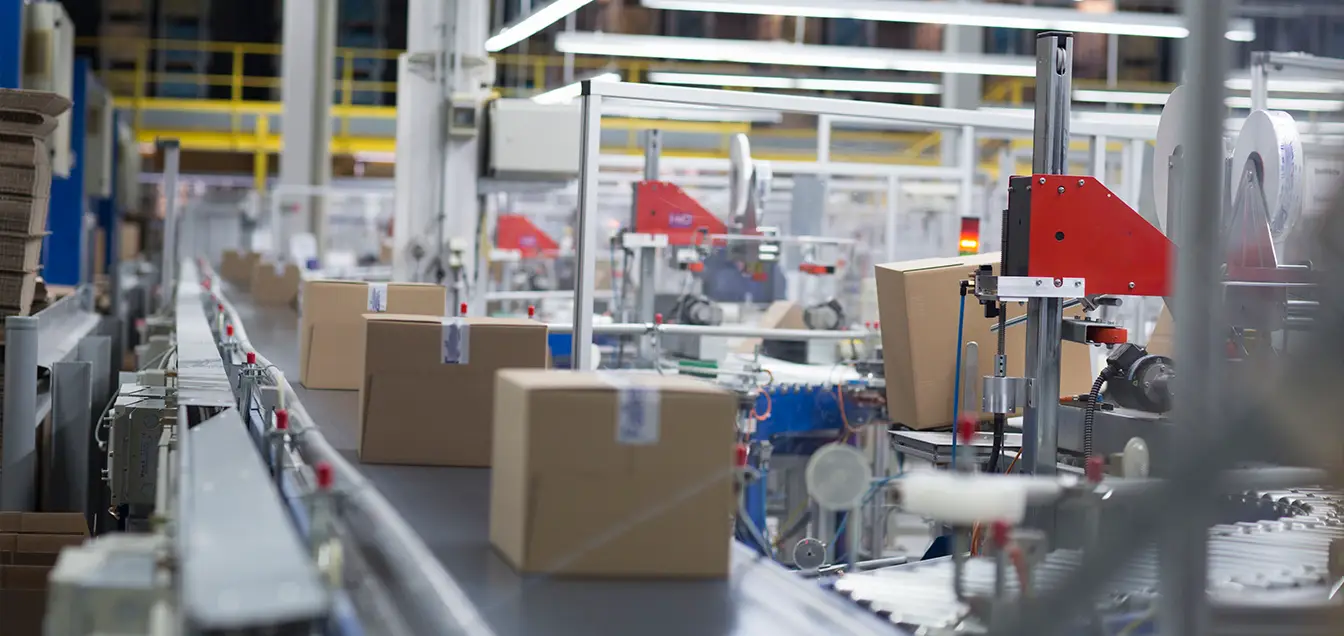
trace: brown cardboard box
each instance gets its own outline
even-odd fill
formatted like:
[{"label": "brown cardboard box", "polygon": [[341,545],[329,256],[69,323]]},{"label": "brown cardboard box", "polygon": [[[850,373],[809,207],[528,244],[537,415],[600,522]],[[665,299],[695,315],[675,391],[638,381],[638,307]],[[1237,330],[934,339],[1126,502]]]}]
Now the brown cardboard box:
[{"label": "brown cardboard box", "polygon": [[13,590],[47,590],[47,582],[52,568],[46,566],[0,565],[0,589]]},{"label": "brown cardboard box", "polygon": [[245,291],[249,289],[252,273],[256,264],[260,258],[259,254],[251,252],[241,252],[237,250],[223,250],[219,272],[220,276],[241,290]]},{"label": "brown cardboard box", "polygon": [[17,548],[17,534],[10,534],[0,533],[0,565],[7,565],[13,563],[13,555]]},{"label": "brown cardboard box", "polygon": [[44,513],[21,513],[18,532],[36,534],[60,534],[85,535],[89,533],[86,520],[82,513],[42,512]]},{"label": "brown cardboard box", "polygon": [[1150,354],[1159,355],[1170,357],[1174,354],[1174,320],[1168,308],[1164,305],[1160,312],[1152,332],[1147,342],[1146,348]]},{"label": "brown cardboard box", "polygon": [[[791,301],[775,301],[768,306],[765,311],[757,320],[757,327],[772,329],[805,329],[806,325],[803,318],[803,310],[801,306]],[[750,338],[742,341],[734,350],[739,353],[752,353],[763,341],[759,338]]]},{"label": "brown cardboard box", "polygon": [[120,232],[119,259],[122,261],[134,260],[141,253],[141,233],[139,225],[131,222],[122,222]]},{"label": "brown cardboard box", "polygon": [[251,277],[251,293],[253,302],[260,305],[288,305],[297,298],[301,279],[301,270],[293,263],[276,263],[260,260],[255,264]]},{"label": "brown cardboard box", "polygon": [[54,566],[61,550],[68,547],[81,545],[86,539],[86,535],[62,534],[22,534],[17,534],[14,564],[19,565],[44,566]]},{"label": "brown cardboard box", "polygon": [[[503,370],[496,379],[490,521],[490,541],[504,559],[521,572],[587,576],[697,578],[723,578],[728,573],[730,535],[725,526],[734,508],[733,480],[736,398],[712,384],[686,377],[561,371]],[[618,424],[618,397],[615,379],[658,392],[657,426],[634,430]]]},{"label": "brown cardboard box", "polygon": [[18,533],[21,526],[22,513],[16,512],[0,512],[0,533]]},{"label": "brown cardboard box", "polygon": [[[369,284],[361,281],[309,280],[302,283],[300,315],[300,381],[306,388],[358,390],[363,382],[363,350],[364,314],[369,313]],[[386,283],[386,313],[443,316],[446,308],[446,289],[440,285],[412,283]]]},{"label": "brown cardboard box", "polygon": [[47,594],[46,590],[10,590],[0,589],[0,616],[4,616],[0,623],[0,636],[42,636],[46,610]]},{"label": "brown cardboard box", "polygon": [[359,460],[368,463],[412,464],[456,466],[491,466],[491,437],[496,371],[506,368],[546,368],[547,359],[547,329],[544,323],[525,319],[465,318],[468,340],[466,364],[442,363],[444,328],[442,317],[368,313],[364,341],[364,378],[360,391]]},{"label": "brown cardboard box", "polygon": [[[997,272],[998,252],[964,257],[936,258],[876,265],[876,277],[886,379],[888,408],[893,422],[918,430],[951,426],[957,348],[972,340],[979,344],[978,368],[982,376],[993,372],[997,336],[989,329],[994,320],[986,318],[974,297],[967,297],[962,344],[956,342],[960,298],[957,285],[982,264],[992,264]],[[1088,392],[1093,379],[1087,345],[1066,342],[1063,346],[1061,366],[1061,396]],[[1009,376],[1022,376],[1025,353],[1025,327],[1010,327],[1005,342]],[[1007,305],[1010,318],[1025,311],[1017,302]],[[969,385],[980,380],[963,378],[963,392]],[[1076,310],[1068,315],[1080,316]]]}]

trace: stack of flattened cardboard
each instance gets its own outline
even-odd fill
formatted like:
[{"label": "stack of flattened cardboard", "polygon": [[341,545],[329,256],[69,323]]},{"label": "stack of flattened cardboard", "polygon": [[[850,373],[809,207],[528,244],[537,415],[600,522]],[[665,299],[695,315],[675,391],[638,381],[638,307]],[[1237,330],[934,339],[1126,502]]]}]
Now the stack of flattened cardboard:
[{"label": "stack of flattened cardboard", "polygon": [[26,315],[31,311],[46,221],[51,183],[50,153],[46,141],[59,122],[56,118],[72,104],[67,98],[48,92],[0,89],[0,316]]},{"label": "stack of flattened cardboard", "polygon": [[0,633],[4,636],[38,636],[43,633],[42,626],[46,608],[48,577],[62,549],[82,544],[88,538],[88,528],[84,516],[79,513],[28,513],[0,512],[0,617]]}]

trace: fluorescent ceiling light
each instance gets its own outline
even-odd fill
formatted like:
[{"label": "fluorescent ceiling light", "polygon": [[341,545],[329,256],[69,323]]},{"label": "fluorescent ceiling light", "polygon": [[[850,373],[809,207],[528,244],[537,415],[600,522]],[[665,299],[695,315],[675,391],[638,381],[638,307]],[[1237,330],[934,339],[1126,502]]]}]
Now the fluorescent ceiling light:
[{"label": "fluorescent ceiling light", "polygon": [[[1299,93],[1344,93],[1344,82],[1295,78],[1285,78],[1271,77],[1267,83],[1271,92]],[[1249,91],[1253,89],[1250,77],[1228,78],[1226,82],[1227,88],[1234,90]]]},{"label": "fluorescent ceiling light", "polygon": [[[541,104],[563,104],[568,103],[581,94],[581,82],[576,82],[536,95],[531,98],[534,102]],[[617,82],[621,81],[619,74],[612,72],[595,75],[589,79],[594,82]]]},{"label": "fluorescent ceiling light", "polygon": [[[1106,126],[1140,126],[1156,128],[1160,115],[1145,113],[1090,111],[1082,111],[1074,109],[1071,115],[1071,121],[1074,125],[1083,123]],[[1016,115],[1026,118],[1032,118],[1034,111],[1030,108],[996,107],[981,107],[979,112]]]},{"label": "fluorescent ceiling light", "polygon": [[[1333,99],[1279,98],[1270,97],[1265,104],[1268,109],[1275,110],[1314,112],[1331,112],[1344,110],[1344,102]],[[1246,109],[1251,108],[1251,97],[1239,96],[1232,96],[1225,99],[1228,107]]]},{"label": "fluorescent ceiling light", "polygon": [[556,37],[556,50],[562,53],[609,56],[816,67],[1001,76],[1035,77],[1035,58],[1023,56],[972,54],[948,54],[942,52],[799,44],[751,40],[711,39],[644,35],[562,32]]},{"label": "fluorescent ceiling light", "polygon": [[[1160,92],[1089,90],[1075,90],[1074,101],[1096,103],[1162,105],[1166,103],[1169,94]],[[1278,110],[1314,112],[1330,112],[1344,110],[1344,101],[1333,99],[1284,98],[1270,97],[1266,104],[1269,109]],[[1228,96],[1225,101],[1229,108],[1251,109],[1251,99],[1245,96]]]},{"label": "fluorescent ceiling light", "polygon": [[[812,0],[641,0],[645,7],[659,9],[763,15],[778,15],[817,18],[836,18],[879,21],[1011,28],[1043,31],[1048,30],[1170,38],[1186,38],[1189,34],[1182,15],[1132,12],[1086,13],[1074,9],[1000,4],[978,4],[972,9],[956,3],[938,3],[925,0],[829,0],[823,3]],[[1237,41],[1254,41],[1254,32],[1250,19],[1230,20],[1226,38]]]},{"label": "fluorescent ceiling light", "polygon": [[652,105],[646,102],[620,102],[604,100],[602,107],[602,117],[711,122],[733,122],[775,124],[783,120],[780,113],[772,111],[745,109],[734,109],[686,105],[670,106]]},{"label": "fluorescent ceiling light", "polygon": [[553,0],[552,2],[503,28],[496,34],[486,40],[485,47],[488,52],[498,52],[527,38],[553,24],[591,2],[593,0]]},{"label": "fluorescent ceiling light", "polygon": [[803,90],[861,92],[875,93],[935,95],[941,93],[941,87],[938,83],[924,82],[808,78],[797,78],[787,77],[654,71],[649,73],[648,79],[650,83],[721,87],[736,87]]}]

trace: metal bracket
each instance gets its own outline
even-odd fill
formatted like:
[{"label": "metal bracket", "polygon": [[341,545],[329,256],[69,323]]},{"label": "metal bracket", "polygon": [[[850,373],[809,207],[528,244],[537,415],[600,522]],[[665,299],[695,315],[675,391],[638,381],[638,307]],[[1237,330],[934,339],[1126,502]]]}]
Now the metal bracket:
[{"label": "metal bracket", "polygon": [[1065,318],[1062,322],[1061,334],[1062,340],[1087,344],[1120,344],[1127,341],[1127,330],[1115,324],[1086,319],[1070,318]]},{"label": "metal bracket", "polygon": [[1085,280],[1080,278],[998,276],[997,281],[997,295],[1000,300],[1010,300],[1032,298],[1077,298],[1085,296]]},{"label": "metal bracket", "polygon": [[982,380],[982,409],[986,412],[998,414],[1013,413],[1019,409],[1034,404],[1034,399],[1032,393],[1032,379],[1022,377],[1010,377],[984,376]]},{"label": "metal bracket", "polygon": [[669,237],[665,234],[635,233],[634,232],[622,234],[623,247],[631,249],[644,248],[658,248],[667,247],[669,243]]}]

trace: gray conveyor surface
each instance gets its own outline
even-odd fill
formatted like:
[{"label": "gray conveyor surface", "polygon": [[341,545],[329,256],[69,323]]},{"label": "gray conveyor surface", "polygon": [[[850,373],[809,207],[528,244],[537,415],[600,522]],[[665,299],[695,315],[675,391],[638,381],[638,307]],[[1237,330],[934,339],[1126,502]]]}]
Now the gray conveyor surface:
[{"label": "gray conveyor surface", "polygon": [[693,634],[697,636],[764,634],[775,636],[829,634],[899,634],[901,630],[856,605],[755,556],[747,548],[735,549],[732,575],[728,581],[581,580],[519,576],[495,554],[488,541],[489,469],[407,466],[361,465],[356,457],[357,391],[304,390],[298,383],[297,314],[287,307],[255,307],[246,294],[234,291],[230,296],[254,347],[284,371],[308,411],[333,447],[341,451],[379,489],[476,605],[492,630],[500,636],[579,635],[608,634],[649,636]]}]

